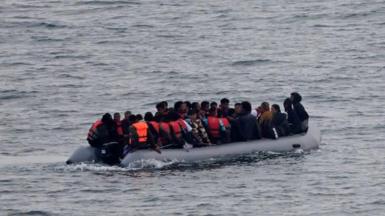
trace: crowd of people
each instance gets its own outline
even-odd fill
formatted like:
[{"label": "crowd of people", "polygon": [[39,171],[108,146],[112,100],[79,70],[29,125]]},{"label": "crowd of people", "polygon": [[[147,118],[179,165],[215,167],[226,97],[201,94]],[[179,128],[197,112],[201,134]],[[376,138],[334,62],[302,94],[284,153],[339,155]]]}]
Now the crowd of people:
[{"label": "crowd of people", "polygon": [[150,148],[161,154],[161,149],[172,148],[189,148],[223,144],[227,143],[253,140],[265,138],[274,139],[295,134],[306,132],[308,127],[308,114],[301,103],[302,98],[299,93],[293,92],[283,103],[285,114],[277,103],[270,106],[268,102],[264,102],[254,110],[249,102],[234,103],[234,107],[230,107],[230,101],[226,98],[221,99],[219,105],[215,102],[204,101],[200,102],[179,101],[175,103],[173,107],[169,107],[166,101],[159,102],[156,106],[157,113],[146,112],[144,116],[126,111],[122,120],[119,113],[112,114],[107,113],[93,124],[89,131],[87,139],[90,145],[99,149],[99,153],[105,158],[107,163],[118,163],[119,159],[128,153],[140,149]]}]

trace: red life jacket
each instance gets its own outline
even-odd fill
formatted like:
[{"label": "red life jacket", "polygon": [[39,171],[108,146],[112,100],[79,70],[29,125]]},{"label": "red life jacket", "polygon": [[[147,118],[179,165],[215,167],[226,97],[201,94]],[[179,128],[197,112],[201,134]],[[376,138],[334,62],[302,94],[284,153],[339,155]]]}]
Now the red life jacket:
[{"label": "red life jacket", "polygon": [[158,122],[154,121],[149,121],[148,124],[150,124],[155,130],[157,134],[158,135],[159,135],[160,129],[160,124]]},{"label": "red life jacket", "polygon": [[178,123],[182,129],[183,130],[187,131],[185,130],[187,130],[187,126],[184,120],[180,118],[180,119],[177,120]]},{"label": "red life jacket", "polygon": [[172,121],[170,122],[169,123],[170,127],[171,127],[176,138],[178,138],[178,139],[182,137],[182,132],[181,127],[178,121]]},{"label": "red life jacket", "polygon": [[123,131],[122,122],[120,121],[115,121],[116,129],[117,133],[119,136],[123,136]]},{"label": "red life jacket", "polygon": [[[146,144],[148,136],[148,126],[146,122],[141,121],[136,123],[135,123],[132,125],[135,129],[138,136],[138,142],[141,144]],[[133,144],[132,141],[131,139],[131,144]]]},{"label": "red life jacket", "polygon": [[91,128],[89,130],[88,134],[87,139],[93,140],[93,136],[95,135],[96,131],[96,130],[99,126],[103,124],[101,120],[97,120],[96,122],[92,124]]},{"label": "red life jacket", "polygon": [[[160,137],[160,142],[161,140],[162,145],[166,145],[170,143],[169,142],[171,135],[170,127],[168,123],[164,122],[160,122],[159,125],[159,132],[163,131],[166,135],[165,135],[161,133],[159,133]],[[168,137],[163,137],[166,136]]]},{"label": "red life jacket", "polygon": [[217,117],[210,116],[206,119],[208,119],[208,133],[214,138],[220,138],[220,125],[219,118]]},{"label": "red life jacket", "polygon": [[223,122],[224,126],[226,129],[231,127],[229,120],[226,118],[221,118],[222,122]]}]

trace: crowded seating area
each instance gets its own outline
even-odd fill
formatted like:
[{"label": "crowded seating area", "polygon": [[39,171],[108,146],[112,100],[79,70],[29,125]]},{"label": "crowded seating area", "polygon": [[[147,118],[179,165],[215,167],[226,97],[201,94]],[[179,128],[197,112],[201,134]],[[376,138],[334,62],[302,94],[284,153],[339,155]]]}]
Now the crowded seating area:
[{"label": "crowded seating area", "polygon": [[309,115],[301,103],[302,98],[299,93],[293,92],[283,103],[284,113],[278,104],[271,105],[267,102],[263,102],[257,107],[253,109],[251,103],[247,101],[236,103],[231,108],[229,99],[225,98],[221,99],[219,103],[206,101],[199,102],[177,101],[171,108],[167,101],[156,103],[156,113],[148,112],[141,114],[136,114],[126,111],[122,120],[119,113],[105,114],[91,126],[87,138],[88,142],[91,146],[108,152],[116,160],[131,152],[141,149],[151,149],[159,153],[164,149],[177,148],[189,149],[236,142],[243,142],[261,139],[278,139],[282,137],[307,132]]}]

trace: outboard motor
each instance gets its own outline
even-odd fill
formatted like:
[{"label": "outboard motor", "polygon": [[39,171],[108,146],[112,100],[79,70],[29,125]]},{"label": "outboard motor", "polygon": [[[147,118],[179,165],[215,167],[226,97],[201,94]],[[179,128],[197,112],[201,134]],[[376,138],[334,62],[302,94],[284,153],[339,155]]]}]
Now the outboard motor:
[{"label": "outboard motor", "polygon": [[120,163],[120,157],[122,153],[122,149],[120,144],[116,142],[109,142],[111,143],[106,143],[101,146],[102,147],[97,148],[96,152],[97,156],[101,161],[102,162],[109,165],[115,165]]}]

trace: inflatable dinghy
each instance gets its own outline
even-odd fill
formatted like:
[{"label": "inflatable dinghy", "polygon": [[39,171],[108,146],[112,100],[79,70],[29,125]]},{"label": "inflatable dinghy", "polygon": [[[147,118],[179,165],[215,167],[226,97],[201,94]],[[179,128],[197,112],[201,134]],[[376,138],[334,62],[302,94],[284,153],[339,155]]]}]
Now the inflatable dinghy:
[{"label": "inflatable dinghy", "polygon": [[[307,133],[299,134],[285,137],[281,137],[278,139],[263,139],[244,142],[237,142],[219,145],[204,147],[187,149],[162,149],[162,153],[160,154],[150,149],[137,150],[126,155],[121,162],[121,166],[126,167],[131,163],[143,160],[153,159],[161,161],[170,161],[174,160],[178,161],[191,162],[206,160],[214,158],[235,157],[239,155],[248,154],[258,152],[287,152],[294,151],[297,149],[301,149],[305,151],[318,148],[321,142],[320,131],[315,125],[310,124]],[[97,162],[101,160],[97,156],[96,149],[89,146],[82,146],[77,149],[67,161],[67,164],[73,163],[90,162]]]}]

